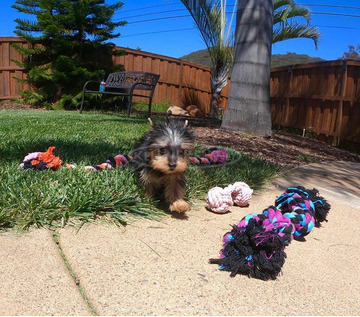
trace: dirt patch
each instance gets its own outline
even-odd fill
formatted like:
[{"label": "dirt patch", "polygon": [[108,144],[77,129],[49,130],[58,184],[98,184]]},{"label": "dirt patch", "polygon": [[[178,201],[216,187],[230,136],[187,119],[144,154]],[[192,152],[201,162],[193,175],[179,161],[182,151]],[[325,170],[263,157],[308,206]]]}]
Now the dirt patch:
[{"label": "dirt patch", "polygon": [[295,135],[282,132],[275,132],[269,137],[262,137],[251,135],[240,134],[224,131],[220,129],[221,121],[217,120],[201,119],[189,119],[191,129],[195,134],[197,142],[209,146],[226,146],[240,151],[254,158],[259,157],[271,162],[280,164],[282,166],[294,167],[316,162],[323,162],[340,160],[360,163],[360,155],[346,150],[340,149],[323,142],[305,137]]},{"label": "dirt patch", "polygon": [[0,110],[45,110],[45,108],[36,108],[29,106],[31,105],[16,102],[12,102],[8,101],[4,100],[6,101],[0,102]]}]

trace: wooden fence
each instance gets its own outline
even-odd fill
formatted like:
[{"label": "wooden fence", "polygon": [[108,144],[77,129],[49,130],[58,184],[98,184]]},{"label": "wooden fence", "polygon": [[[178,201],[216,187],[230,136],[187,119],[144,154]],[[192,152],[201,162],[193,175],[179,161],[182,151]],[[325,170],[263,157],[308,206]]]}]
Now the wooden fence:
[{"label": "wooden fence", "polygon": [[[154,93],[154,102],[160,103],[165,101],[184,108],[189,105],[196,105],[205,113],[210,113],[210,101],[211,97],[210,88],[210,78],[211,72],[210,68],[199,65],[189,62],[165,56],[157,55],[141,51],[118,47],[118,49],[125,49],[126,55],[114,57],[114,65],[122,64],[126,70],[145,71],[160,74],[159,81]],[[227,97],[229,88],[228,86],[222,91],[221,106],[226,108]]]},{"label": "wooden fence", "polygon": [[25,41],[17,37],[0,37],[0,79],[1,83],[0,88],[0,100],[8,100],[14,98],[19,98],[21,94],[21,90],[26,90],[30,88],[28,84],[18,82],[15,78],[23,79],[27,78],[23,68],[20,67],[14,62],[11,60],[16,60],[21,61],[21,56],[12,46],[13,43],[16,43],[20,45],[27,45]]},{"label": "wooden fence", "polygon": [[360,143],[360,61],[350,60],[348,61],[338,60],[336,61],[322,62],[286,67],[273,68],[271,72],[271,83],[270,87],[272,124],[276,126],[311,130],[322,136],[332,138],[336,143],[341,139]]},{"label": "wooden fence", "polygon": [[[272,122],[274,126],[311,130],[320,135],[335,139],[343,139],[360,143],[360,61],[346,61],[338,60],[285,67],[273,68],[271,72],[271,82],[270,86]],[[133,70],[146,71],[160,74],[160,79],[155,91],[153,100],[157,103],[166,102],[183,107],[195,103],[204,113],[209,113],[210,97],[210,69],[199,65],[177,59],[136,50],[117,47],[126,51],[126,55],[113,57],[113,63],[118,64],[123,64],[126,70]],[[26,78],[24,71],[10,60],[20,60],[21,56],[10,44],[15,43],[26,45],[24,41],[16,37],[0,38],[0,100],[20,97],[21,90],[29,89],[28,85],[17,82],[13,77]],[[225,108],[230,84],[222,91],[221,106]]]},{"label": "wooden fence", "polygon": [[[113,61],[114,65],[122,64],[126,70],[144,71],[156,73],[161,75],[153,97],[153,102],[157,103],[166,102],[182,107],[192,104],[196,105],[206,113],[210,113],[210,76],[211,72],[209,68],[203,66],[173,58],[121,47],[116,48],[125,50],[126,55],[113,57]],[[17,82],[14,77],[21,78],[26,77],[24,70],[15,64],[12,60],[21,60],[21,55],[12,47],[11,43],[17,43],[26,46],[26,42],[17,37],[0,37],[0,77],[2,84],[0,91],[0,100],[16,98],[20,97],[21,90],[27,90],[30,86]],[[221,105],[225,108],[228,92],[228,87],[223,90]]]}]

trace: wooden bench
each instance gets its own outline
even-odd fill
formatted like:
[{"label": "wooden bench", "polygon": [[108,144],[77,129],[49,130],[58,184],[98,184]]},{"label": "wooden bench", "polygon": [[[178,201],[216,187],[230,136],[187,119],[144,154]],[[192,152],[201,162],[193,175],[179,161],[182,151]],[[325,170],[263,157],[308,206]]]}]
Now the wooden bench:
[{"label": "wooden bench", "polygon": [[[91,80],[86,82],[83,87],[82,99],[80,109],[80,113],[82,113],[84,104],[84,98],[86,93],[107,94],[117,96],[124,96],[128,98],[127,111],[127,117],[129,117],[133,102],[132,100],[133,96],[149,98],[149,111],[148,115],[151,116],[151,106],[153,94],[160,75],[146,72],[132,71],[125,71],[123,72],[110,73],[107,78],[103,89],[100,89],[101,82]],[[150,91],[150,93],[144,94],[139,93],[140,90],[146,91]],[[95,89],[87,89],[88,85]]]}]

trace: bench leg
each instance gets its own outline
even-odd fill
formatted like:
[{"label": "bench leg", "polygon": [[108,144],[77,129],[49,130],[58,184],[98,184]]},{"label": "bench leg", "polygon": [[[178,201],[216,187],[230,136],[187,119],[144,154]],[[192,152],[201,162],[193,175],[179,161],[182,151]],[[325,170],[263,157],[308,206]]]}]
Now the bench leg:
[{"label": "bench leg", "polygon": [[129,118],[132,106],[132,96],[130,96],[132,95],[128,96],[128,101],[127,114],[127,118]]},{"label": "bench leg", "polygon": [[82,113],[83,109],[84,98],[85,92],[83,91],[81,104],[80,109],[80,115]]},{"label": "bench leg", "polygon": [[100,98],[100,111],[103,112],[103,93]]},{"label": "bench leg", "polygon": [[152,97],[151,97],[149,102],[148,113],[148,117],[151,117],[151,109],[152,101]]}]

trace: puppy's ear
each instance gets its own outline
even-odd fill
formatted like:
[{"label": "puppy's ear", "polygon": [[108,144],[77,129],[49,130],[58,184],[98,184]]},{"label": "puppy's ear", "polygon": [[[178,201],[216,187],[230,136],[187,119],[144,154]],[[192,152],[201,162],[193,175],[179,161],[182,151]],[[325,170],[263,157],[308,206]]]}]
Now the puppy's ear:
[{"label": "puppy's ear", "polygon": [[149,116],[148,120],[152,128],[155,128],[155,126],[150,117]]}]

